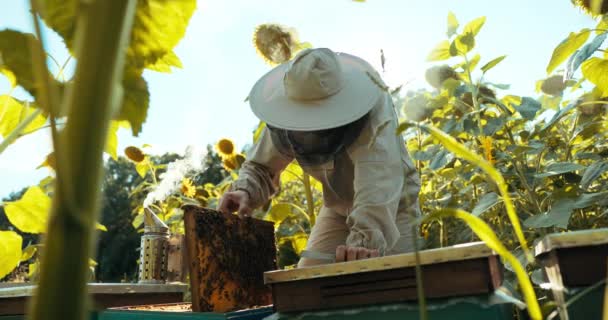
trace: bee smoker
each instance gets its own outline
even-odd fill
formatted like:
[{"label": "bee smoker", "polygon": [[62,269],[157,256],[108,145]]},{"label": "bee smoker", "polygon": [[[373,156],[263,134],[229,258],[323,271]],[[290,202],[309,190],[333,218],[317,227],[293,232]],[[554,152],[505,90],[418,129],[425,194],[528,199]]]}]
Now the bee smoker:
[{"label": "bee smoker", "polygon": [[144,233],[141,239],[140,250],[139,283],[146,284],[161,284],[166,282],[167,278],[168,249],[169,245],[169,237],[170,235],[168,226],[155,215],[151,210],[146,208],[144,211]]}]

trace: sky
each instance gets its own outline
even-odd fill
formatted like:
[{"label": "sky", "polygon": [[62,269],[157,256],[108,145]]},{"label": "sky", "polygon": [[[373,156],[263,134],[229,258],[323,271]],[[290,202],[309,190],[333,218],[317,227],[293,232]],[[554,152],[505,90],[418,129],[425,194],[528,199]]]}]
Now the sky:
[{"label": "sky", "polygon": [[[485,0],[368,0],[363,3],[346,0],[199,0],[185,36],[174,50],[183,63],[183,69],[176,69],[172,74],[144,72],[151,94],[151,101],[147,119],[139,136],[133,138],[129,129],[119,130],[119,152],[129,145],[153,145],[147,152],[157,154],[170,151],[182,153],[188,145],[205,146],[225,137],[233,139],[239,149],[251,142],[251,134],[258,122],[245,100],[255,81],[271,68],[256,53],[252,43],[252,35],[257,25],[264,23],[278,23],[297,29],[301,41],[308,41],[316,47],[326,47],[360,56],[380,70],[380,48],[386,57],[385,81],[392,87],[406,83],[405,90],[428,87],[424,79],[424,71],[433,64],[425,59],[435,45],[446,38],[446,18],[449,10],[455,14],[461,25],[479,16],[487,16],[486,23],[476,39],[476,50],[481,56],[481,65],[503,54],[508,57],[484,77],[490,82],[511,84],[510,94],[534,96],[535,81],[546,77],[545,69],[554,47],[571,32],[595,26],[595,22],[566,0],[515,0],[507,1]],[[51,149],[49,132],[39,131],[18,140],[0,155],[0,198],[29,185],[35,184],[50,173],[44,168],[36,169]],[[34,30],[27,0],[0,0],[0,31],[7,28],[27,32]],[[48,52],[62,64],[69,56],[60,38],[46,28],[43,32]],[[11,90],[8,81],[0,75],[0,94],[9,94],[22,99],[29,97],[21,90]],[[68,69],[73,70],[73,60]]]}]

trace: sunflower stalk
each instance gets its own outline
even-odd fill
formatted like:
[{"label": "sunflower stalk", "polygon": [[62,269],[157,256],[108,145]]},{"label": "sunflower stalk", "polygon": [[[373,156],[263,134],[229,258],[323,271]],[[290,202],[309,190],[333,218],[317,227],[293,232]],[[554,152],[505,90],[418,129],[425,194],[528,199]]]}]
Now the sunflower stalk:
[{"label": "sunflower stalk", "polygon": [[45,246],[43,250],[40,280],[27,318],[37,320],[86,319],[88,306],[86,287],[89,269],[89,260],[94,248],[95,221],[99,210],[100,188],[103,160],[102,156],[112,113],[118,108],[122,91],[120,85],[125,58],[124,54],[135,12],[136,0],[92,0],[80,3],[79,15],[76,22],[75,53],[78,62],[74,82],[63,97],[61,104],[68,116],[64,130],[54,139],[55,150],[62,170],[58,171]]},{"label": "sunflower stalk", "polygon": [[314,201],[312,192],[312,188],[310,180],[310,176],[306,173],[304,173],[303,176],[303,180],[304,186],[307,205],[307,214],[308,214],[311,227],[314,226],[316,219],[315,220],[314,205]]}]

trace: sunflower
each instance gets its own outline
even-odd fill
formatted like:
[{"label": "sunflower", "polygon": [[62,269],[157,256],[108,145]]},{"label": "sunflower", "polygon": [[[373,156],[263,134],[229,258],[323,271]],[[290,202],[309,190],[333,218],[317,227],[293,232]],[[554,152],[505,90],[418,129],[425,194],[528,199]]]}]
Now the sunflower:
[{"label": "sunflower", "polygon": [[564,82],[563,77],[562,75],[554,75],[544,80],[541,85],[541,91],[546,94],[549,95],[556,96],[560,96],[566,87],[566,83]]},{"label": "sunflower", "polygon": [[128,146],[130,147],[125,148],[124,152],[126,156],[130,159],[135,162],[140,162],[144,160],[145,159],[145,155],[142,150],[138,148],[133,146]]},{"label": "sunflower", "polygon": [[215,147],[220,157],[224,158],[233,156],[235,151],[235,145],[233,141],[229,139],[225,138],[219,140]]},{"label": "sunflower", "polygon": [[260,24],[256,29],[253,36],[253,43],[257,53],[268,63],[272,65],[277,65],[289,60],[292,57],[299,46],[298,38],[295,30],[278,24]]},{"label": "sunflower", "polygon": [[588,14],[592,16],[604,15],[604,14],[608,13],[608,0],[571,0],[573,4],[584,10]]},{"label": "sunflower", "polygon": [[191,198],[195,196],[197,191],[192,182],[189,178],[183,178],[180,190],[184,196]]},{"label": "sunflower", "polygon": [[450,66],[446,65],[439,66],[434,66],[428,69],[425,74],[425,78],[430,85],[437,89],[441,89],[444,81],[451,78],[452,79],[457,80],[459,79],[458,75]]},{"label": "sunflower", "polygon": [[235,156],[231,156],[229,157],[225,157],[222,162],[222,164],[225,170],[228,171],[232,171],[237,169],[238,168],[238,164]]}]

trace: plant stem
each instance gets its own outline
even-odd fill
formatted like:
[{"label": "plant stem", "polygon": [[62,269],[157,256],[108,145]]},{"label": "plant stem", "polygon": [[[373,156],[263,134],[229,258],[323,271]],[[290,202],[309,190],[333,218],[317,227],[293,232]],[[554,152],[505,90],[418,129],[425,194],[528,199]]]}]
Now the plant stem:
[{"label": "plant stem", "polygon": [[89,259],[94,247],[95,223],[99,208],[101,175],[103,167],[103,152],[112,111],[116,109],[122,96],[120,85],[125,58],[124,54],[134,16],[136,5],[136,0],[92,0],[81,3],[76,23],[75,44],[75,54],[78,60],[75,78],[61,101],[69,117],[58,142],[58,157],[64,170],[58,171],[55,191],[42,258],[40,281],[31,304],[28,319],[40,320],[44,319],[55,320],[61,319],[72,320],[88,318],[88,302],[86,286],[89,269]]},{"label": "plant stem", "polygon": [[0,144],[0,154],[2,154],[10,144],[11,144],[18,138],[22,136],[21,134],[30,123],[35,120],[37,116],[41,114],[42,110],[41,109],[37,109],[28,116],[21,122],[18,125]]},{"label": "plant stem", "polygon": [[481,108],[478,101],[478,86],[474,84],[473,83],[472,72],[471,72],[468,58],[466,54],[463,54],[464,59],[467,66],[467,72],[469,80],[468,85],[470,86],[471,90],[474,109],[476,112],[476,118],[478,125],[478,134],[482,135],[482,130],[481,117],[480,112]]},{"label": "plant stem", "polygon": [[308,214],[311,226],[311,227],[315,225],[316,219],[314,209],[314,201],[312,193],[312,188],[310,180],[310,176],[306,173],[303,173],[303,180],[306,198]]},{"label": "plant stem", "polygon": [[415,224],[414,224],[411,231],[413,244],[415,252],[415,259],[416,263],[415,267],[416,281],[417,294],[420,313],[420,320],[428,320],[428,315],[424,290],[423,278],[422,277],[421,263],[419,251],[417,239],[417,229]]}]

